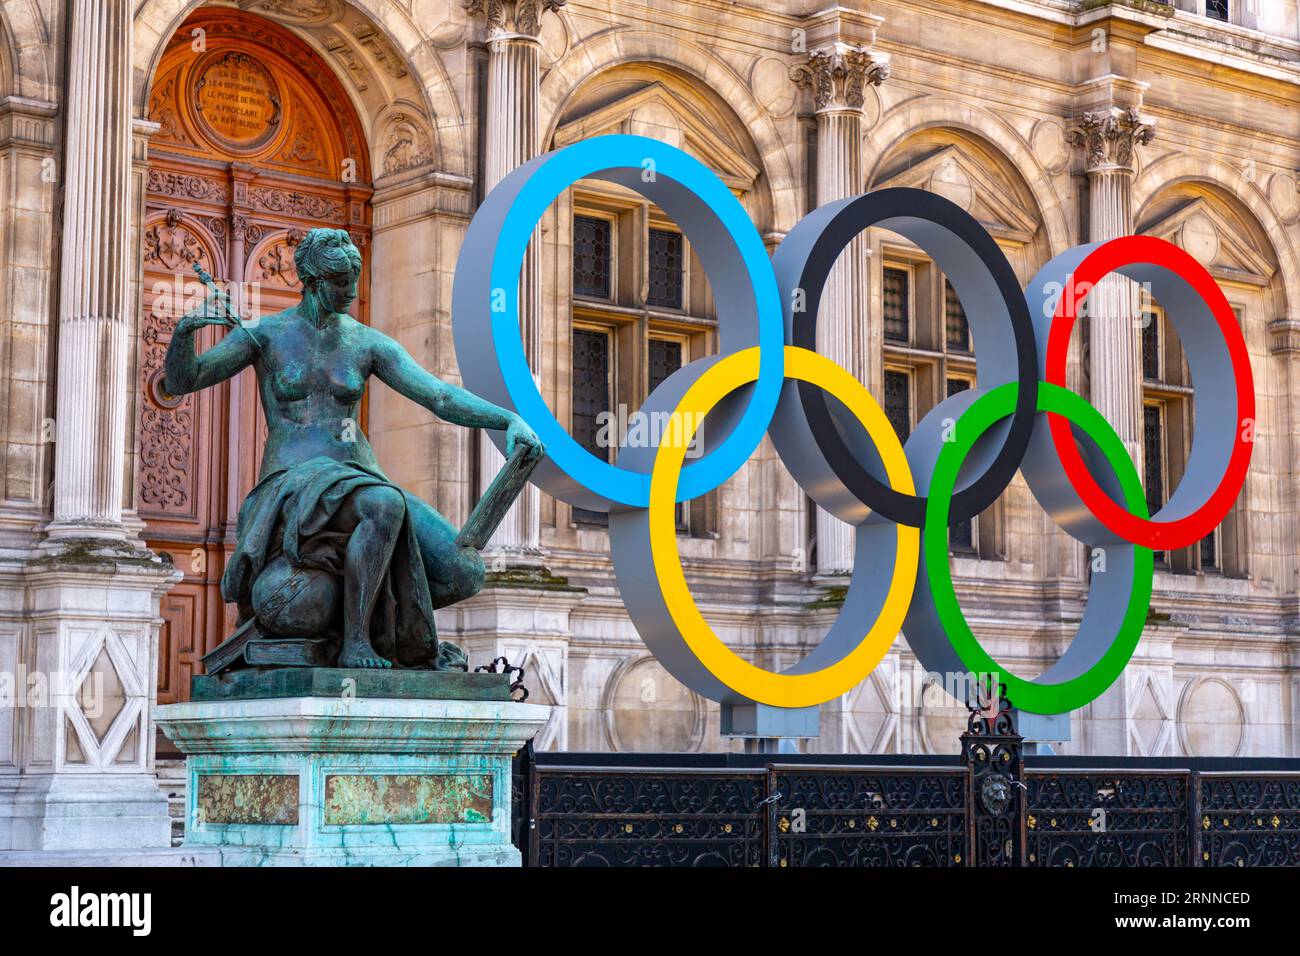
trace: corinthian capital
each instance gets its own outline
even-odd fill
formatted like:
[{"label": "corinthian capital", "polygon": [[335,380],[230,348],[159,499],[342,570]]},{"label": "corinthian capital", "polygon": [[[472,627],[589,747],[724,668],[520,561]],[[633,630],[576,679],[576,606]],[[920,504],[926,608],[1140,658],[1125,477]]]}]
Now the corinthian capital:
[{"label": "corinthian capital", "polygon": [[1155,137],[1155,126],[1135,108],[1112,108],[1085,112],[1067,132],[1066,137],[1069,144],[1085,151],[1086,168],[1090,172],[1107,168],[1118,168],[1131,170],[1134,152],[1137,146],[1150,143]]},{"label": "corinthian capital", "polygon": [[536,38],[540,32],[542,15],[546,12],[555,12],[565,5],[568,0],[464,0],[463,8],[473,16],[484,16],[488,37],[511,32]]},{"label": "corinthian capital", "polygon": [[888,78],[890,69],[888,56],[861,48],[838,46],[833,49],[816,50],[809,54],[806,62],[791,68],[791,77],[800,87],[812,88],[817,110],[852,108],[859,109],[864,105],[866,85],[880,85]]}]

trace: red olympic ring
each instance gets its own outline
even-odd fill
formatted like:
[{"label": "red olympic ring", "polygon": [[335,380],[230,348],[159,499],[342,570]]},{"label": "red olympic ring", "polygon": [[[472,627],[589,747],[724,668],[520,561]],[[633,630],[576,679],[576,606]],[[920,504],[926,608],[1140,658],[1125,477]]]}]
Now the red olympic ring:
[{"label": "red olympic ring", "polygon": [[1223,479],[1211,496],[1194,512],[1171,522],[1137,517],[1111,499],[1090,474],[1072,434],[1069,420],[1059,414],[1049,413],[1050,434],[1068,480],[1089,510],[1113,533],[1129,543],[1157,550],[1174,549],[1191,545],[1208,535],[1227,515],[1244,484],[1253,448],[1253,440],[1245,437],[1246,422],[1254,423],[1255,405],[1253,378],[1246,346],[1237,319],[1217,283],[1199,263],[1175,245],[1150,236],[1130,236],[1106,242],[1089,254],[1076,269],[1073,282],[1064,290],[1050,328],[1046,356],[1044,381],[1065,388],[1067,352],[1079,306],[1100,279],[1129,265],[1145,264],[1164,268],[1189,284],[1212,311],[1230,356],[1237,400],[1236,436]]}]

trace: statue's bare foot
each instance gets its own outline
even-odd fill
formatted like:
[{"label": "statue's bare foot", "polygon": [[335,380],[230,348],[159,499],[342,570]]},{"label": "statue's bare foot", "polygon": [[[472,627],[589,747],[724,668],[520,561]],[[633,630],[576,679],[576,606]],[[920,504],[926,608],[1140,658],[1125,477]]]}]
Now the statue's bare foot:
[{"label": "statue's bare foot", "polygon": [[345,643],[339,657],[339,666],[343,668],[391,668],[392,663],[378,654],[368,640],[364,639]]}]

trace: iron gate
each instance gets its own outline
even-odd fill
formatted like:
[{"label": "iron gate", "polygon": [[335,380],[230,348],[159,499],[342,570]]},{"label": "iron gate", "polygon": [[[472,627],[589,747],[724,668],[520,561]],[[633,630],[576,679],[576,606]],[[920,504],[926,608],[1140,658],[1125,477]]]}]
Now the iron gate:
[{"label": "iron gate", "polygon": [[514,834],[527,866],[924,866],[1117,867],[1140,866],[1300,866],[1300,759],[1083,758],[1026,755],[1007,714],[992,719],[973,716],[958,756],[535,753],[530,746],[515,757]]}]

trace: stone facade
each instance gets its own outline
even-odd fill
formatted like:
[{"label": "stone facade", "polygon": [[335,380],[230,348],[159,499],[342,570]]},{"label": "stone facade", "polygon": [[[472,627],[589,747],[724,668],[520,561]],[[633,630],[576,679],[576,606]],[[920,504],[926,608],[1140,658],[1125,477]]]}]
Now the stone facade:
[{"label": "stone facade", "polygon": [[[206,5],[261,15],[299,36],[337,75],[365,128],[373,184],[370,319],[437,375],[458,379],[448,313],[460,238],[483,192],[528,156],[605,132],[636,132],[680,145],[714,169],[737,194],[771,248],[815,205],[883,185],[929,188],[967,208],[997,238],[1024,284],[1051,257],[1077,243],[1142,231],[1179,243],[1212,271],[1241,317],[1259,391],[1258,443],[1245,492],[1212,544],[1164,556],[1145,640],[1118,685],[1073,719],[1071,753],[1300,755],[1300,543],[1294,472],[1300,438],[1300,305],[1290,302],[1299,279],[1300,27],[1296,2],[1230,3],[1230,23],[1207,17],[1204,0],[1104,2],[1060,0],[856,0],[845,7],[687,0],[244,0]],[[152,767],[151,655],[124,650],[152,626],[168,573],[141,549],[138,362],[143,198],[152,135],[151,86],[164,46],[200,4],[190,0],[104,1],[0,0],[0,672],[52,662],[79,675],[100,660],[71,638],[86,609],[58,589],[104,585],[105,628],[75,640],[106,647],[145,722],[128,774]],[[477,599],[439,613],[442,635],[465,643],[476,663],[503,654],[526,667],[533,701],[557,705],[538,745],[573,750],[721,749],[716,708],[684,690],[650,658],[622,608],[600,522],[535,491],[523,498],[490,547],[491,584]],[[567,423],[598,405],[637,407],[666,365],[705,356],[717,346],[709,286],[689,248],[659,211],[619,189],[583,184],[557,201],[539,227],[523,275],[525,344],[551,408]],[[766,668],[787,668],[829,627],[851,554],[851,531],[811,505],[766,444],[731,482],[682,510],[680,546],[697,599],[720,634]],[[873,230],[839,260],[819,319],[825,352],[856,373],[906,427],[975,373],[958,311],[932,262],[896,236]],[[969,620],[995,657],[1019,673],[1035,673],[1060,654],[1082,612],[1088,563],[1084,548],[1054,528],[1020,479],[954,543],[953,570]],[[1192,387],[1158,305],[1119,281],[1108,285],[1071,371],[1167,498],[1190,448]],[[955,752],[961,714],[924,678],[901,640],[863,686],[822,711],[822,736],[804,745],[819,752]],[[500,460],[488,446],[377,385],[370,396],[369,437],[389,474],[459,523]],[[55,776],[67,769],[68,742],[125,746],[125,723],[100,739],[69,710],[66,724],[0,709],[0,792],[36,767]],[[126,758],[94,751],[91,763],[110,770]],[[84,23],[84,7],[103,7],[103,23]]]}]

